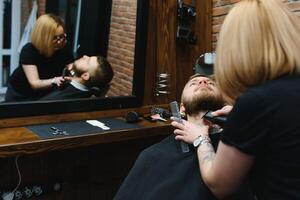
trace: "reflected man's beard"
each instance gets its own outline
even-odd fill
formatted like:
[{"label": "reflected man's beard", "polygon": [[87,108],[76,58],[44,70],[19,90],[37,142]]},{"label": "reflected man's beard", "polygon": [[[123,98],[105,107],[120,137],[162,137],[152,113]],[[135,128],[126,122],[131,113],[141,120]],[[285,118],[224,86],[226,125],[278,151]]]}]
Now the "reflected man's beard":
[{"label": "reflected man's beard", "polygon": [[186,114],[189,115],[193,115],[197,114],[201,111],[205,111],[212,110],[212,111],[217,110],[223,107],[224,103],[224,101],[222,95],[219,93],[214,92],[210,91],[201,91],[201,92],[194,93],[192,97],[188,97],[188,98],[184,96],[182,100],[183,106],[184,104]]},{"label": "reflected man's beard", "polygon": [[72,77],[79,77],[84,73],[80,71],[75,63],[76,62],[74,62],[71,67],[70,69],[67,65],[63,70],[63,72],[62,76],[65,77],[65,76]]},{"label": "reflected man's beard", "polygon": [[73,77],[74,76],[74,72],[73,74],[72,72],[68,67],[67,65],[63,70],[62,75],[62,77]]}]

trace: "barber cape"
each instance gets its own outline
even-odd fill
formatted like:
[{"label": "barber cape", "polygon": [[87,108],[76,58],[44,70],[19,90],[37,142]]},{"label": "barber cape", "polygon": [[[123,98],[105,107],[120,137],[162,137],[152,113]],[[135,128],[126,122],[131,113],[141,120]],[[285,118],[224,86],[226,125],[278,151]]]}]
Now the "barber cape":
[{"label": "barber cape", "polygon": [[85,86],[73,80],[69,82],[64,84],[59,87],[54,88],[54,90],[45,96],[40,99],[41,100],[62,100],[66,99],[83,98],[87,98],[91,97],[92,93],[92,91],[88,88]]},{"label": "barber cape", "polygon": [[190,152],[186,153],[182,153],[179,142],[175,140],[174,135],[171,135],[162,141],[144,150],[139,156],[130,172],[122,184],[114,199],[115,200],[193,200],[197,199],[202,200],[213,200],[215,199],[203,182],[201,177],[196,153],[193,147],[190,146]]}]

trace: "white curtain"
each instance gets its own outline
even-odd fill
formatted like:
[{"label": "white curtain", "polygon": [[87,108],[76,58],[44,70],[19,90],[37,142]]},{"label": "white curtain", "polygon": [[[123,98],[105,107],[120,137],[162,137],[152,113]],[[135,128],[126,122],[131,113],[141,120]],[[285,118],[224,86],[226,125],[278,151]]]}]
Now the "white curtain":
[{"label": "white curtain", "polygon": [[36,21],[37,15],[37,3],[35,0],[33,3],[33,6],[29,17],[23,33],[18,47],[18,52],[20,53],[23,46],[29,42],[31,41],[31,32]]}]

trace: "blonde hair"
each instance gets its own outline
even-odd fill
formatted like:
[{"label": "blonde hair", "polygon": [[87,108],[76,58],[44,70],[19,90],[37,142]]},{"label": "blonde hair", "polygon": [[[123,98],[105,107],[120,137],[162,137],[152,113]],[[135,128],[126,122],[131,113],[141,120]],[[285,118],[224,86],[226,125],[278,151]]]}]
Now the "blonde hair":
[{"label": "blonde hair", "polygon": [[280,0],[243,0],[234,7],[229,13],[222,26],[218,41],[216,58],[215,71],[216,81],[224,95],[226,99],[232,102],[248,88],[258,85],[268,80],[271,80],[287,74],[299,73],[300,69],[300,22],[296,15],[290,12]]},{"label": "blonde hair", "polygon": [[57,28],[60,26],[65,30],[64,24],[62,20],[58,17],[52,14],[44,14],[39,17],[36,22],[33,28],[31,35],[31,41],[33,45],[37,48],[40,53],[48,57],[49,57],[54,53],[54,49],[53,38],[55,36]]}]

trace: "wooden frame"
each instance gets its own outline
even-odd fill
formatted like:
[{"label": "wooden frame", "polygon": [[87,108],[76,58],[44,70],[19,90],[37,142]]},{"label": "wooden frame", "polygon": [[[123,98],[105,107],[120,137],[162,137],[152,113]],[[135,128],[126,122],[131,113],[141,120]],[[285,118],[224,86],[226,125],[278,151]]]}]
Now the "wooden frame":
[{"label": "wooden frame", "polygon": [[106,98],[84,99],[79,99],[52,101],[35,102],[31,101],[19,103],[4,103],[0,105],[0,118],[17,117],[30,116],[52,114],[63,113],[76,112],[91,111],[122,108],[127,108],[141,106],[143,102],[144,89],[145,67],[146,48],[147,40],[148,0],[138,0],[137,9],[136,36],[135,55],[134,64],[133,87],[131,96],[113,97]]}]

